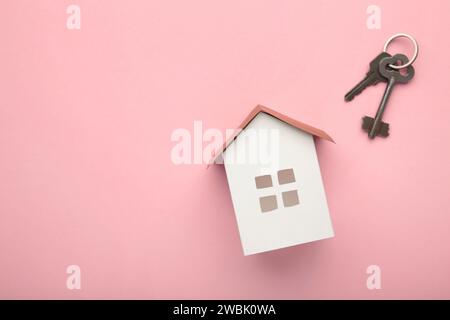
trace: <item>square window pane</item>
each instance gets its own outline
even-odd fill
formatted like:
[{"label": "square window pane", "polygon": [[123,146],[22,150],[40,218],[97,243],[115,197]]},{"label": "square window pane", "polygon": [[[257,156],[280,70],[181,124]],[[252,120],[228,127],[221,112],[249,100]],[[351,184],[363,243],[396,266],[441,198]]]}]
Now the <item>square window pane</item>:
[{"label": "square window pane", "polygon": [[296,181],[293,169],[284,169],[286,170],[282,170],[278,171],[278,180],[280,185],[285,184],[292,183]]},{"label": "square window pane", "polygon": [[257,189],[259,189],[271,187],[273,186],[271,175],[262,175],[264,176],[259,176],[255,177],[255,181]]},{"label": "square window pane", "polygon": [[291,191],[283,192],[282,195],[283,203],[285,207],[290,207],[298,205],[299,203],[298,193],[297,190],[293,190]]},{"label": "square window pane", "polygon": [[266,212],[274,210],[278,208],[277,204],[277,200],[275,195],[271,195],[271,196],[260,197],[259,199],[261,210],[262,212]]}]

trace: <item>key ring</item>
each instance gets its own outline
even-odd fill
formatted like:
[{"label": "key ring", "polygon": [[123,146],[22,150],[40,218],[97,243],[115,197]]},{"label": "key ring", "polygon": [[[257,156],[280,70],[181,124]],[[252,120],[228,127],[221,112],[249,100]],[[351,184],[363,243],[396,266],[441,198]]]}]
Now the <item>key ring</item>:
[{"label": "key ring", "polygon": [[418,44],[415,38],[408,34],[403,33],[399,33],[392,36],[386,41],[383,51],[386,52],[389,45],[392,41],[396,39],[401,37],[409,39],[413,44],[414,46],[414,53],[412,59],[406,63],[400,66],[392,64],[388,65],[393,69],[398,70],[405,68],[411,65],[417,58],[419,49]]}]

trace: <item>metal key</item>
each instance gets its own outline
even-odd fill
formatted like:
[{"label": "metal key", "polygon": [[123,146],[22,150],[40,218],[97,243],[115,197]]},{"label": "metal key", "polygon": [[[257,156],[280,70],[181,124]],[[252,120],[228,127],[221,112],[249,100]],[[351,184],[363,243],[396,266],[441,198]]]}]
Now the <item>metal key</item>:
[{"label": "metal key", "polygon": [[374,119],[365,115],[362,126],[363,130],[367,131],[369,138],[373,139],[376,136],[388,137],[389,133],[389,124],[382,121],[382,117],[393,89],[395,85],[399,83],[406,84],[413,78],[415,73],[414,69],[411,65],[406,68],[407,74],[402,74],[400,70],[395,70],[389,67],[389,65],[396,65],[399,60],[402,65],[408,62],[408,58],[402,54],[397,54],[392,57],[383,58],[380,62],[379,69],[380,74],[387,79],[388,84],[387,85],[382,99]]},{"label": "metal key", "polygon": [[387,79],[379,73],[379,69],[380,61],[383,59],[392,56],[386,52],[382,52],[372,60],[369,66],[369,70],[363,80],[359,82],[356,86],[345,95],[345,101],[351,101],[356,95],[360,94],[363,90],[369,86],[378,84],[380,81],[387,82]]}]

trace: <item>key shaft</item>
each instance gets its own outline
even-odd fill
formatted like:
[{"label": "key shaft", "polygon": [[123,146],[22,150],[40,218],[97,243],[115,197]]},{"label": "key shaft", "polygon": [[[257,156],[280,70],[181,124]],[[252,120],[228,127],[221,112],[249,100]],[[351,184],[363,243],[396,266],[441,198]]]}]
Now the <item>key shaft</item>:
[{"label": "key shaft", "polygon": [[369,66],[369,70],[363,80],[362,80],[345,95],[345,101],[349,102],[349,101],[353,100],[355,96],[359,95],[365,88],[375,85],[382,81],[387,82],[386,78],[381,75],[379,71],[379,65],[382,59],[387,58],[392,56],[389,53],[381,52],[370,62]]},{"label": "key shaft", "polygon": [[381,101],[374,118],[366,117],[363,118],[363,129],[367,131],[370,139],[380,136],[387,137],[389,134],[389,124],[382,121],[382,118],[384,113],[393,89],[396,84],[407,84],[414,76],[415,72],[413,66],[408,66],[403,74],[400,71],[389,68],[389,64],[394,64],[400,61],[402,63],[406,63],[409,59],[404,55],[398,54],[390,58],[385,58],[380,61],[379,66],[379,70],[381,75],[386,78],[387,84],[386,88]]},{"label": "key shaft", "polygon": [[382,119],[383,114],[385,110],[393,89],[396,83],[396,78],[392,77],[388,79],[388,85],[387,85],[378,109],[377,110],[372,127],[369,133],[369,138],[373,139],[377,134],[379,126],[381,125]]}]

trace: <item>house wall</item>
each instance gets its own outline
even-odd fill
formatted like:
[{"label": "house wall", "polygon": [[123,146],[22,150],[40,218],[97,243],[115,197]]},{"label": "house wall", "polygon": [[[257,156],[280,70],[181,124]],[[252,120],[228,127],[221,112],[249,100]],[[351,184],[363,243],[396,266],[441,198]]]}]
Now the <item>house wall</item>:
[{"label": "house wall", "polygon": [[[265,113],[260,113],[255,118],[228,148],[224,154],[224,163],[230,190],[238,224],[240,235],[245,255],[251,254],[285,247],[326,238],[334,236],[333,232],[315,148],[314,139],[311,135],[289,125]],[[299,204],[289,207],[283,206],[282,191],[298,190]],[[294,170],[295,182],[282,185],[278,184],[277,171],[290,168]],[[261,210],[259,198],[276,195],[277,209],[265,212]],[[273,187],[256,189],[255,177],[270,174]]]}]

